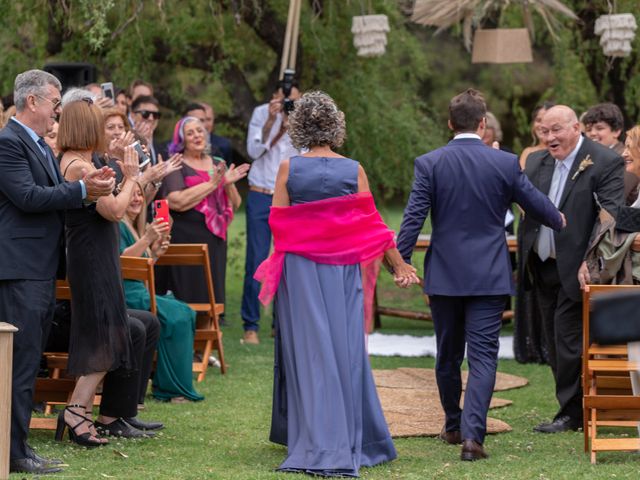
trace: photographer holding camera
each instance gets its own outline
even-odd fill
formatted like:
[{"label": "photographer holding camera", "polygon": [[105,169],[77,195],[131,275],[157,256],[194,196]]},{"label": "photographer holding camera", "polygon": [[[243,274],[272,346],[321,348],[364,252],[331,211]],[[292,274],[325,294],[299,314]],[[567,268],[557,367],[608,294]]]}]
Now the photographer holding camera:
[{"label": "photographer holding camera", "polygon": [[299,153],[292,145],[287,131],[288,125],[288,111],[293,110],[293,102],[301,96],[292,70],[287,70],[274,93],[270,102],[256,107],[252,115],[248,131],[247,144],[247,151],[252,160],[252,165],[248,176],[249,186],[246,208],[247,236],[247,244],[243,293],[241,313],[244,325],[244,342],[250,344],[259,344],[259,338],[257,332],[259,328],[260,308],[258,297],[260,285],[253,277],[257,268],[268,256],[271,240],[271,233],[268,222],[277,173],[282,160]]}]

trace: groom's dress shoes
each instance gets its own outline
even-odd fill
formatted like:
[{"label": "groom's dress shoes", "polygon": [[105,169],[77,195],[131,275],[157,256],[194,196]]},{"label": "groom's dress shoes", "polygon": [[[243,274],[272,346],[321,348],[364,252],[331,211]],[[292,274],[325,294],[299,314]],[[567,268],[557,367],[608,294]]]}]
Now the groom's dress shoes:
[{"label": "groom's dress shoes", "polygon": [[582,423],[583,423],[581,419],[572,417],[567,415],[563,415],[556,418],[550,423],[542,423],[533,428],[535,432],[544,433],[558,433],[568,431],[575,431],[582,427]]},{"label": "groom's dress shoes", "polygon": [[62,472],[62,469],[54,465],[47,463],[42,463],[31,457],[20,459],[14,459],[10,460],[10,472],[17,472],[42,475],[45,474],[50,474]]},{"label": "groom's dress shoes", "polygon": [[475,441],[471,439],[465,439],[462,444],[461,457],[461,461],[474,461],[487,458],[488,456],[484,450],[482,445]]},{"label": "groom's dress shoes", "polygon": [[462,443],[461,433],[459,430],[453,431],[446,431],[444,426],[438,437],[442,441],[449,444],[453,445],[457,445]]}]

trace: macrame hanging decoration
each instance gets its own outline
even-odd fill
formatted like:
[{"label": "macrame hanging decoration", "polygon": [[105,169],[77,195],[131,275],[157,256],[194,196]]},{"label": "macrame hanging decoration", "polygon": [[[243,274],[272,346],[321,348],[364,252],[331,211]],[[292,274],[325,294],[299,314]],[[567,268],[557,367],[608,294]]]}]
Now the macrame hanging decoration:
[{"label": "macrame hanging decoration", "polygon": [[630,55],[632,49],[630,44],[634,38],[637,27],[634,15],[630,13],[612,14],[600,16],[595,23],[594,33],[600,37],[600,44],[603,49],[604,54],[609,57],[625,57]]},{"label": "macrame hanging decoration", "polygon": [[387,41],[387,34],[390,30],[387,15],[363,15],[361,16],[354,16],[352,20],[352,27],[351,31],[354,36],[353,42],[358,51],[358,56],[369,57],[375,57],[383,55],[385,53]]}]

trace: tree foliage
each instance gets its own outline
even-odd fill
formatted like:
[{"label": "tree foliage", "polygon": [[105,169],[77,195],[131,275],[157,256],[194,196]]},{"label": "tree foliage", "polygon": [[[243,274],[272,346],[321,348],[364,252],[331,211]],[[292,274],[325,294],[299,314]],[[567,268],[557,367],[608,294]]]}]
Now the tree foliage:
[{"label": "tree foliage", "polygon": [[[566,0],[582,20],[577,23],[565,22],[555,42],[545,30],[542,20],[536,17],[535,63],[522,65],[471,65],[469,53],[463,47],[461,29],[456,27],[435,37],[432,29],[409,22],[411,0],[304,0],[302,11],[297,66],[302,89],[322,89],[332,95],[347,115],[348,138],[342,152],[362,162],[381,198],[396,198],[407,193],[411,185],[413,157],[444,143],[448,136],[446,128],[447,104],[451,96],[472,85],[484,92],[492,111],[502,120],[506,143],[517,150],[529,143],[529,117],[531,109],[544,98],[566,103],[580,112],[597,101],[614,101],[622,107],[630,124],[636,120],[640,106],[640,80],[637,51],[640,41],[636,38],[632,57],[607,62],[592,31],[596,17],[607,12],[607,1]],[[166,114],[159,131],[167,138],[182,108],[191,99],[211,102],[217,111],[217,130],[232,138],[235,148],[243,153],[246,129],[253,108],[268,99],[278,76],[289,0],[61,0],[1,0],[0,43],[4,55],[0,59],[0,88],[5,94],[10,92],[16,73],[55,61],[81,61],[96,64],[100,81],[111,81],[123,87],[138,77],[154,83]],[[391,28],[386,55],[379,58],[359,58],[352,44],[351,16],[362,14],[367,12],[388,14]],[[519,10],[508,8],[491,19],[488,26],[524,26]],[[636,11],[634,0],[618,0],[618,11]]]}]

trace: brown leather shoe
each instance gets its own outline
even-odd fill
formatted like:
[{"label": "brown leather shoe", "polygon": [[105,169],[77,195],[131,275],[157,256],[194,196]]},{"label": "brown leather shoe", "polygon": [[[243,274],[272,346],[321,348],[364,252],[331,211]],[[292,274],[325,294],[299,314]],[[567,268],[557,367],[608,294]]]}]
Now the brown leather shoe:
[{"label": "brown leather shoe", "polygon": [[249,344],[256,345],[260,343],[260,341],[257,332],[252,330],[248,330],[244,332],[243,340],[245,344]]},{"label": "brown leather shoe", "polygon": [[458,445],[462,443],[461,431],[458,430],[454,431],[446,431],[444,425],[438,437],[443,442],[453,445]]},{"label": "brown leather shoe", "polygon": [[488,456],[484,450],[482,445],[475,441],[471,439],[465,439],[462,444],[461,457],[461,461],[474,461],[487,458]]}]

